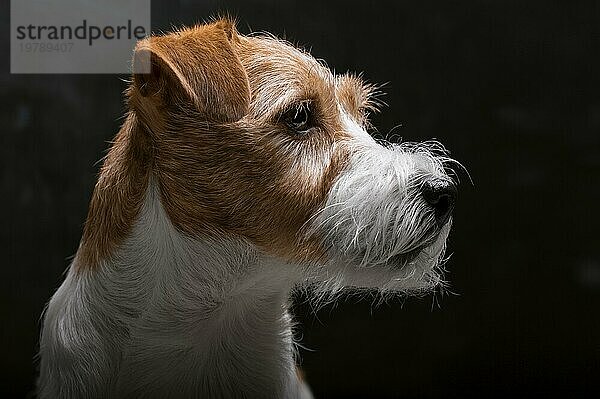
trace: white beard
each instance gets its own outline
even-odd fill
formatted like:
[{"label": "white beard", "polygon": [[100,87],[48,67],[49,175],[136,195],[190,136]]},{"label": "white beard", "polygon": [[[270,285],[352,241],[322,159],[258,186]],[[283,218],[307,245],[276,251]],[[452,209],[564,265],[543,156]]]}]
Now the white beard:
[{"label": "white beard", "polygon": [[382,292],[424,293],[438,285],[442,280],[442,269],[447,238],[451,227],[451,219],[442,227],[437,226],[433,211],[421,195],[421,185],[431,178],[450,180],[444,169],[445,158],[434,154],[429,148],[436,145],[406,143],[385,147],[367,141],[356,146],[349,167],[343,171],[333,185],[324,208],[312,218],[307,228],[307,237],[321,237],[330,260],[312,270],[320,292],[337,291],[347,286],[378,290]]}]

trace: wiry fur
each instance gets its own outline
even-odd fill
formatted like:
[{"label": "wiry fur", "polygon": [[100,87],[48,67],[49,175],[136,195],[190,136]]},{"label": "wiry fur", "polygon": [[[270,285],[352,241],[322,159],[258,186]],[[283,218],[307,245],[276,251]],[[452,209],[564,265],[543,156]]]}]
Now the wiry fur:
[{"label": "wiry fur", "polygon": [[[366,131],[368,113],[374,110],[374,86],[365,85],[357,75],[334,76],[324,65],[285,42],[266,37],[246,37],[238,35],[231,21],[222,20],[144,40],[135,51],[149,53],[153,72],[146,76],[136,75],[128,92],[129,113],[104,163],[92,199],[81,245],[65,280],[48,305],[40,345],[41,363],[39,390],[41,398],[170,397],[231,398],[306,398],[311,393],[296,371],[292,327],[287,304],[291,290],[312,285],[316,299],[348,287],[390,292],[423,293],[440,282],[444,250],[451,223],[438,227],[432,210],[421,195],[421,186],[430,179],[449,180],[446,155],[436,143],[390,145],[376,142]],[[311,130],[301,133],[289,129],[283,116],[301,106],[311,109]]]},{"label": "wiry fur", "polygon": [[452,159],[446,157],[446,151],[438,142],[393,144],[377,143],[348,118],[346,128],[354,134],[357,140],[339,145],[350,145],[353,155],[347,168],[339,176],[331,188],[326,204],[307,222],[306,235],[320,235],[329,254],[328,261],[315,270],[317,302],[327,302],[348,287],[361,290],[376,287],[380,294],[396,293],[419,294],[427,292],[443,281],[442,270],[447,237],[451,226],[451,220],[440,229],[435,223],[433,211],[424,200],[421,193],[422,185],[430,179],[452,180],[445,171]]},{"label": "wiry fur", "polygon": [[85,397],[137,397],[178,398],[182,397],[217,398],[246,397],[251,398],[296,397],[302,388],[295,375],[291,327],[286,305],[287,294],[299,277],[299,270],[262,253],[245,241],[231,237],[192,239],[175,230],[162,208],[155,185],[151,185],[138,221],[130,236],[109,262],[104,262],[97,271],[77,273],[72,269],[48,306],[40,348],[43,356],[39,385],[40,395],[46,398]]}]

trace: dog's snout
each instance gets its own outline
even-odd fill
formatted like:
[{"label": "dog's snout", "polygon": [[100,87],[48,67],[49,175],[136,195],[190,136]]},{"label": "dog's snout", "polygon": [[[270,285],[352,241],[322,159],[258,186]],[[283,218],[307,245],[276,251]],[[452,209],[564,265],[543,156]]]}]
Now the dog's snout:
[{"label": "dog's snout", "polygon": [[433,207],[436,222],[440,227],[446,224],[452,212],[455,203],[457,190],[455,184],[446,180],[435,179],[427,182],[423,185],[422,194],[426,202]]}]

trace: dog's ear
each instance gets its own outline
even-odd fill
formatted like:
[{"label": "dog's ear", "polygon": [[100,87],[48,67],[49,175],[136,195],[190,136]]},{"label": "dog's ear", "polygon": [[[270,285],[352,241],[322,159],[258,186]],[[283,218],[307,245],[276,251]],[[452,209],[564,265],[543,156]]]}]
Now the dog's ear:
[{"label": "dog's ear", "polygon": [[240,39],[236,33],[234,22],[224,19],[212,23],[188,28],[163,36],[150,37],[139,42],[135,50],[133,69],[133,92],[144,98],[168,104],[174,101],[191,101],[208,120],[230,122],[238,120],[248,112],[250,97],[248,77],[234,49]]}]

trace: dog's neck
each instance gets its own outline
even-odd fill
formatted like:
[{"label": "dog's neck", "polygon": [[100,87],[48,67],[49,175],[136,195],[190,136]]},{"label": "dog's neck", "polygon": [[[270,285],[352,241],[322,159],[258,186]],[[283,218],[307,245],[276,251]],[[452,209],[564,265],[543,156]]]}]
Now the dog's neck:
[{"label": "dog's neck", "polygon": [[[145,396],[167,397],[174,392],[186,396],[215,397],[232,397],[244,395],[251,397],[296,397],[299,387],[295,373],[291,324],[287,310],[287,302],[290,291],[301,278],[298,268],[266,255],[242,239],[211,236],[191,238],[180,232],[172,225],[162,206],[157,185],[150,176],[142,205],[133,227],[114,252],[94,267],[78,264],[88,258],[77,256],[65,283],[57,293],[48,308],[43,345],[51,346],[51,351],[61,351],[60,346],[70,347],[74,354],[70,362],[61,363],[62,356],[50,358],[58,364],[49,365],[61,373],[72,374],[73,384],[86,377],[86,363],[98,365],[83,382],[86,387],[73,388],[73,392],[89,391],[91,396],[141,394]],[[68,342],[71,333],[79,338],[76,342]],[[49,392],[67,392],[62,388],[56,387]],[[44,369],[41,384],[43,390]],[[70,333],[61,335],[61,330]]]},{"label": "dog's neck", "polygon": [[[293,347],[290,322],[286,310],[287,297],[294,282],[291,268],[265,256],[243,241],[230,238],[216,238],[192,239],[181,234],[173,228],[161,206],[157,191],[151,183],[137,224],[113,264],[104,266],[107,270],[111,268],[117,281],[126,282],[135,303],[124,315],[131,313],[134,317],[125,316],[131,339],[121,367],[128,368],[127,381],[141,381],[150,384],[159,376],[166,381],[178,381],[177,375],[189,375],[200,380],[190,385],[201,384],[214,391],[209,396],[232,389],[268,396],[279,396],[293,370]],[[255,391],[260,387],[272,387],[273,392]],[[212,380],[216,375],[222,380]]]}]

